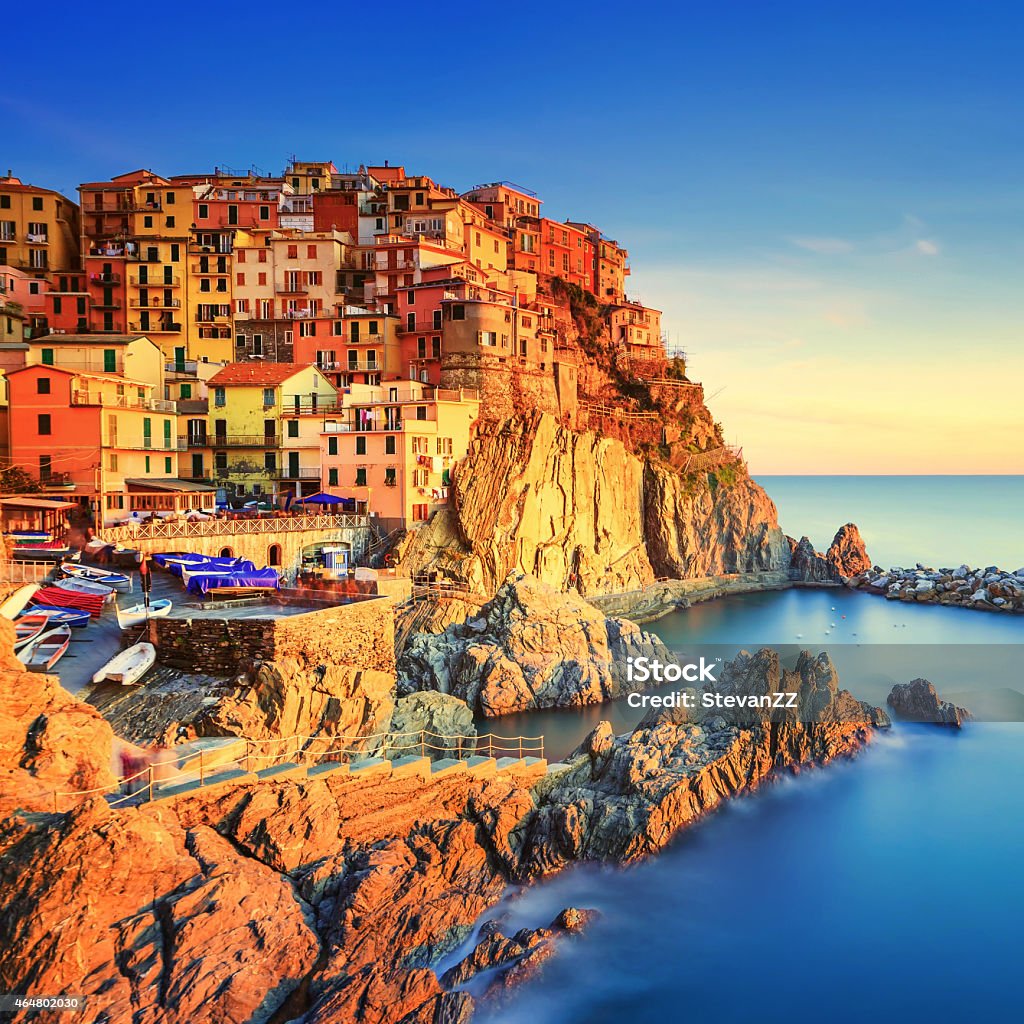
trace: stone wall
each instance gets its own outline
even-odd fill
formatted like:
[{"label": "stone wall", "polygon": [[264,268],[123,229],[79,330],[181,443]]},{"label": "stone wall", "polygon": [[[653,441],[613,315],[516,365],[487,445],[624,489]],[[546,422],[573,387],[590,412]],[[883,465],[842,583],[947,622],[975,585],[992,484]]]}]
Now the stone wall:
[{"label": "stone wall", "polygon": [[441,363],[441,387],[477,389],[480,393],[480,413],[483,418],[495,420],[515,415],[520,410],[538,410],[560,416],[559,396],[556,389],[554,372],[550,362],[544,370],[533,364],[525,364],[508,357],[508,361],[499,361],[499,357],[460,352],[445,356]]},{"label": "stone wall", "polygon": [[312,664],[340,664],[394,674],[394,612],[392,599],[380,597],[288,616],[235,618],[164,618],[150,620],[149,639],[156,647],[159,661],[172,667],[210,675],[233,676],[248,670],[254,663],[293,659]]}]

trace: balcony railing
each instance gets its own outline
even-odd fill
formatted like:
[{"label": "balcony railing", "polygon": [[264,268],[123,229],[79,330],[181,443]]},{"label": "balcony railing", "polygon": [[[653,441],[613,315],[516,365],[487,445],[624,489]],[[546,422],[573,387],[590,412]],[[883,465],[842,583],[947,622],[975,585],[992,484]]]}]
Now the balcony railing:
[{"label": "balcony railing", "polygon": [[260,534],[368,528],[368,517],[344,513],[333,514],[305,515],[299,514],[285,517],[216,519],[203,521],[160,521],[130,526],[107,528],[103,530],[103,537],[113,543],[133,544],[141,540],[159,540],[211,536],[228,536],[246,534]]},{"label": "balcony railing", "polygon": [[178,308],[182,305],[179,299],[168,299],[151,297],[144,300],[140,299],[132,299],[130,304],[134,308]]},{"label": "balcony railing", "polygon": [[112,395],[81,390],[73,390],[71,396],[71,404],[81,406],[96,406],[126,409],[132,409],[173,414],[177,414],[177,407],[175,402],[124,395]]},{"label": "balcony railing", "polygon": [[32,244],[48,244],[48,235],[39,233],[26,233],[26,241]]},{"label": "balcony railing", "polygon": [[212,435],[200,434],[194,435],[179,435],[177,441],[179,450],[184,450],[192,448],[207,448],[211,447]]},{"label": "balcony railing", "polygon": [[272,473],[277,479],[286,480],[319,480],[323,477],[320,467],[313,468],[299,467],[293,470],[285,465]]},{"label": "balcony railing", "polygon": [[88,280],[92,283],[102,285],[113,285],[121,283],[121,275],[117,273],[91,273]]},{"label": "balcony railing", "polygon": [[206,439],[206,446],[214,448],[248,447],[253,448],[264,448],[279,447],[281,443],[281,435],[207,434]]},{"label": "balcony railing", "polygon": [[92,304],[92,308],[99,310],[116,310],[122,308],[122,301],[115,299],[106,300],[102,299],[97,299]]}]

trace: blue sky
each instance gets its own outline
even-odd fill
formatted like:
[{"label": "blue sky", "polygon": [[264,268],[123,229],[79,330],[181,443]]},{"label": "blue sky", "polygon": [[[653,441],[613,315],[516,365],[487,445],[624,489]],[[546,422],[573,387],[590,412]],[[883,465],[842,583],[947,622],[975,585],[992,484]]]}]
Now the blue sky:
[{"label": "blue sky", "polygon": [[0,96],[4,164],[26,179],[73,192],[75,184],[143,165],[167,173],[251,164],[280,171],[289,155],[353,165],[389,159],[459,188],[504,177],[536,189],[551,216],[594,221],[631,249],[633,294],[666,310],[666,330],[690,355],[692,375],[704,381],[714,409],[757,472],[1024,472],[1021,333],[1020,272],[1024,247],[1020,49],[1024,9],[1014,4],[801,4],[680,4],[669,11],[642,2],[606,11],[557,5],[463,6],[291,15],[282,6],[251,3],[226,14],[216,7],[187,15],[120,5],[63,13],[43,44],[21,10],[4,15],[9,44]]}]

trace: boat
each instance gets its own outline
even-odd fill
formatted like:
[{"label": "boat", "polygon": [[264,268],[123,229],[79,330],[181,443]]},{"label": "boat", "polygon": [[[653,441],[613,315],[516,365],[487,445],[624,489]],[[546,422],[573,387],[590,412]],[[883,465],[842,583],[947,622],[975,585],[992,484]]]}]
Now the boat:
[{"label": "boat", "polygon": [[144,604],[138,604],[123,610],[115,604],[115,611],[118,623],[122,630],[133,628],[146,622],[148,618],[161,617],[166,617],[172,609],[172,601],[168,599],[157,599],[151,601],[148,613]]},{"label": "boat", "polygon": [[115,682],[126,686],[135,684],[155,663],[156,655],[155,647],[151,643],[141,642],[120,652],[93,675],[92,680],[94,684],[106,681]]},{"label": "boat", "polygon": [[49,671],[67,651],[71,636],[71,627],[62,625],[43,633],[18,652],[18,658],[31,671],[44,672]]},{"label": "boat", "polygon": [[39,614],[28,614],[18,619],[15,624],[16,637],[14,643],[14,649],[18,650],[31,642],[50,626],[49,617]]},{"label": "boat", "polygon": [[39,585],[32,583],[21,586],[7,597],[0,606],[0,616],[12,620],[23,610],[39,589]]},{"label": "boat", "polygon": [[74,628],[83,628],[89,625],[90,615],[88,611],[69,607],[37,605],[30,605],[22,615],[26,617],[30,615],[42,615],[47,617],[52,625],[66,624]]},{"label": "boat", "polygon": [[113,588],[109,586],[96,582],[70,577],[66,577],[55,582],[54,586],[63,590],[76,593],[93,595],[108,598],[113,592]]},{"label": "boat", "polygon": [[131,586],[131,579],[127,575],[109,570],[91,566],[66,563],[61,564],[61,571],[67,576],[77,579],[101,584],[122,592],[129,590]]}]

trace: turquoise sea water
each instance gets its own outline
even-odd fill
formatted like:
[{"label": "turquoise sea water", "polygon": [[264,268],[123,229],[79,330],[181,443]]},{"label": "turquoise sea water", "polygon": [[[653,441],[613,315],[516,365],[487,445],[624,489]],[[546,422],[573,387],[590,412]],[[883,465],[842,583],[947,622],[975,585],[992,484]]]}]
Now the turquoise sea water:
[{"label": "turquoise sea water", "polygon": [[997,565],[1012,571],[1024,565],[1024,537],[1020,528],[1024,506],[1024,476],[765,476],[756,478],[776,503],[783,531],[797,539],[806,534],[823,552],[840,526],[851,521],[859,526],[872,560],[886,568],[897,565],[955,566],[965,562],[975,566]]},{"label": "turquoise sea water", "polygon": [[[748,798],[737,800],[678,838],[670,849],[629,870],[581,865],[506,901],[506,932],[546,924],[566,905],[597,908],[602,917],[581,939],[566,942],[539,979],[479,1016],[486,1024],[620,1024],[689,1021],[711,1024],[880,1020],[936,1023],[1019,1019],[1019,954],[1024,902],[1019,863],[1024,844],[1024,723],[972,722],[960,734],[934,727],[898,724],[854,760],[781,780]],[[1024,694],[1021,665],[1024,619],[948,608],[905,605],[843,590],[792,590],[722,599],[674,614],[650,625],[671,647],[697,650],[776,646],[791,656],[801,647],[830,651],[844,685],[862,698],[881,704],[892,683],[923,676],[967,704],[991,692]],[[991,478],[981,499],[979,477],[950,484],[937,478],[858,478],[808,478],[782,486],[767,480],[788,532],[807,533],[821,548],[843,521],[859,521],[876,562],[1024,565],[1024,541],[1005,502],[1020,499],[1021,479]],[[624,732],[643,714],[619,702],[577,712],[548,712],[501,720],[502,732],[544,732],[551,759],[563,755],[603,717]],[[927,493],[933,505],[924,517],[919,504]],[[980,504],[968,517],[971,493]]]}]

